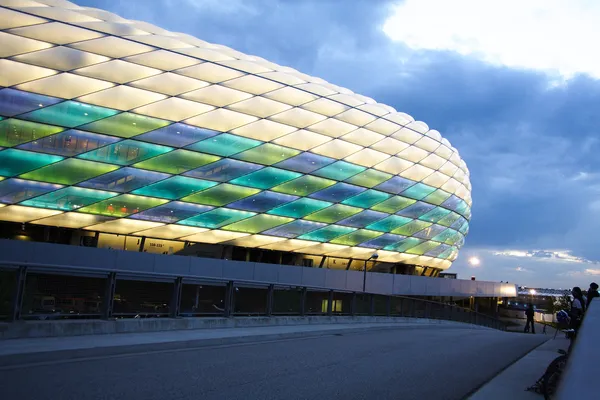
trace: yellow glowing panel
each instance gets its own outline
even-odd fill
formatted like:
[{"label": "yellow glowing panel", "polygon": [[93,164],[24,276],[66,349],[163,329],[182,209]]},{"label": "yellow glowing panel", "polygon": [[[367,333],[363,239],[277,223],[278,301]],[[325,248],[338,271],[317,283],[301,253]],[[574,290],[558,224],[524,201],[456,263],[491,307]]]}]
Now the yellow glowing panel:
[{"label": "yellow glowing panel", "polygon": [[170,224],[136,232],[135,231],[135,235],[151,237],[155,238],[168,239],[176,239],[184,236],[188,236],[208,231],[206,229],[174,224]]},{"label": "yellow glowing panel", "polygon": [[245,75],[243,72],[238,71],[209,62],[206,62],[201,64],[196,65],[176,70],[173,72],[183,75],[194,78],[213,83],[217,83],[236,78]]},{"label": "yellow glowing panel", "polygon": [[217,63],[219,64],[239,70],[253,74],[257,74],[262,73],[269,72],[272,70],[256,63],[242,60],[227,60],[223,61]]},{"label": "yellow glowing panel", "polygon": [[150,77],[132,82],[128,85],[157,92],[172,96],[174,96],[208,86],[208,83],[197,79],[187,77],[169,72],[158,75],[155,75]]},{"label": "yellow glowing panel", "polygon": [[167,50],[157,50],[146,53],[132,56],[126,58],[124,60],[149,67],[160,69],[164,71],[171,71],[171,70],[183,68],[201,63],[200,60]]},{"label": "yellow glowing panel", "polygon": [[400,141],[391,137],[386,137],[386,138],[372,145],[371,148],[391,155],[396,154],[410,146],[408,144]]},{"label": "yellow glowing panel", "polygon": [[382,105],[376,104],[366,104],[362,105],[357,107],[357,108],[364,111],[375,115],[380,117],[390,113],[391,112]]},{"label": "yellow glowing panel", "polygon": [[249,236],[246,236],[230,240],[225,244],[230,245],[244,247],[258,247],[286,240],[286,238],[269,236],[263,235],[253,235]]},{"label": "yellow glowing panel", "polygon": [[329,118],[313,125],[308,128],[309,130],[329,136],[336,138],[344,135],[348,133],[357,129],[359,127],[333,118]]},{"label": "yellow glowing panel", "polygon": [[153,103],[147,105],[133,110],[133,112],[158,118],[170,120],[177,122],[209,111],[214,109],[215,107],[175,97],[171,97],[164,100]]},{"label": "yellow glowing panel", "polygon": [[189,119],[185,121],[188,124],[204,128],[206,128],[223,132],[227,132],[241,126],[257,120],[257,118],[225,109],[217,109]]},{"label": "yellow glowing panel", "polygon": [[68,212],[66,213],[44,218],[33,221],[32,223],[50,226],[54,226],[77,229],[111,220],[114,218],[105,216],[86,214],[74,212]]},{"label": "yellow glowing panel", "polygon": [[413,163],[399,158],[394,156],[389,158],[378,164],[374,166],[375,169],[386,172],[396,175],[414,165]]},{"label": "yellow glowing panel", "polygon": [[456,171],[459,168],[451,162],[449,161],[447,161],[443,166],[439,168],[439,171],[449,176],[453,176]]},{"label": "yellow glowing panel", "polygon": [[363,146],[370,146],[386,138],[385,136],[363,128],[360,128],[347,134],[342,137],[343,140]]},{"label": "yellow glowing panel", "polygon": [[0,57],[8,57],[23,53],[27,53],[38,50],[46,49],[53,46],[49,43],[41,42],[38,40],[29,39],[19,36],[9,34],[11,33],[0,32],[0,43],[3,43],[0,47]]},{"label": "yellow glowing panel", "polygon": [[444,158],[440,157],[435,154],[431,154],[428,156],[420,162],[421,164],[433,169],[438,169],[447,162]]},{"label": "yellow glowing panel", "polygon": [[52,48],[26,54],[21,55],[14,58],[15,60],[44,67],[65,71],[83,67],[108,61],[109,58],[91,53],[62,46],[57,46]]},{"label": "yellow glowing panel", "polygon": [[401,128],[401,129],[393,134],[392,137],[408,144],[412,144],[423,137],[423,135],[408,128]]},{"label": "yellow glowing panel", "polygon": [[74,23],[94,21],[99,21],[99,20],[90,16],[66,9],[59,6],[57,7],[28,7],[25,9],[28,13],[37,15],[38,16],[44,17],[65,22]]},{"label": "yellow glowing panel", "polygon": [[336,92],[330,89],[329,89],[322,85],[314,83],[305,83],[307,84],[302,84],[295,86],[298,88],[320,96],[327,96],[335,94]]},{"label": "yellow glowing panel", "polygon": [[408,179],[416,181],[421,181],[435,171],[431,169],[417,164],[416,164],[401,173],[400,175]]},{"label": "yellow glowing panel", "polygon": [[385,116],[384,118],[391,121],[403,126],[404,126],[410,123],[415,120],[411,116],[405,113],[399,112],[395,112]]},{"label": "yellow glowing panel", "polygon": [[72,71],[75,73],[86,76],[122,84],[132,81],[142,79],[163,72],[160,70],[120,60],[113,60],[108,62],[82,68]]},{"label": "yellow glowing panel", "polygon": [[194,47],[194,46],[176,39],[177,38],[167,36],[159,35],[153,35],[131,36],[125,36],[125,38],[133,40],[147,44],[153,46],[165,49],[173,49],[190,48]]},{"label": "yellow glowing panel", "polygon": [[316,100],[305,104],[301,106],[304,109],[311,111],[330,117],[341,113],[349,109],[349,107],[341,103],[324,98],[320,98]]},{"label": "yellow glowing panel", "polygon": [[320,114],[298,108],[294,108],[272,116],[269,119],[299,128],[304,128],[308,126],[324,120],[326,117]]},{"label": "yellow glowing panel", "polygon": [[329,98],[334,100],[352,107],[355,107],[364,103],[365,102],[357,98],[351,94],[334,94],[336,95],[329,96]]},{"label": "yellow glowing panel", "polygon": [[233,130],[232,133],[241,136],[264,141],[270,141],[297,130],[294,127],[262,119],[255,122],[245,125]]},{"label": "yellow glowing panel", "polygon": [[38,24],[42,23],[47,22],[47,20],[30,15],[11,10],[4,8],[0,8],[0,29],[7,29],[16,27],[20,27]]},{"label": "yellow glowing panel", "polygon": [[78,100],[83,102],[101,106],[125,111],[151,103],[164,99],[166,96],[157,93],[131,87],[122,85],[120,85],[108,89],[81,97]]},{"label": "yellow glowing panel", "polygon": [[397,154],[397,156],[406,160],[416,163],[422,160],[430,154],[426,151],[414,146],[410,146]]},{"label": "yellow glowing panel", "polygon": [[244,233],[235,232],[216,230],[212,230],[188,236],[182,237],[180,239],[192,242],[209,243],[214,244],[247,236],[250,234]]},{"label": "yellow glowing panel", "polygon": [[21,63],[4,59],[0,59],[0,86],[10,86],[25,82],[34,80],[56,74],[56,71],[49,69]]},{"label": "yellow glowing panel", "polygon": [[292,251],[297,250],[302,248],[319,244],[319,242],[307,241],[305,240],[291,239],[289,240],[281,241],[261,246],[261,248],[273,250],[284,251]]},{"label": "yellow glowing panel", "polygon": [[440,187],[451,178],[442,173],[437,171],[435,171],[430,175],[424,179],[423,178],[423,183],[433,187],[439,188]]},{"label": "yellow glowing panel", "polygon": [[234,79],[232,79],[222,83],[222,85],[248,93],[258,95],[275,90],[284,86],[276,82],[272,81],[252,75],[247,75]]},{"label": "yellow glowing panel", "polygon": [[265,94],[263,96],[273,100],[279,101],[283,103],[289,104],[293,106],[298,106],[318,99],[318,97],[310,93],[287,86]]},{"label": "yellow glowing panel", "polygon": [[364,260],[370,258],[376,251],[379,255],[379,250],[371,248],[355,247],[349,247],[342,250],[338,250],[327,253],[328,256],[333,257],[339,257],[346,258],[359,259]]},{"label": "yellow glowing panel", "polygon": [[289,109],[292,107],[288,105],[259,96],[255,96],[255,97],[232,104],[227,107],[229,109],[262,118],[265,118]]},{"label": "yellow glowing panel", "polygon": [[34,220],[59,214],[62,214],[62,211],[53,210],[29,207],[20,206],[16,205],[11,205],[4,207],[0,208],[0,220],[14,222],[28,222]]},{"label": "yellow glowing panel", "polygon": [[247,99],[254,97],[250,94],[218,85],[212,85],[183,94],[181,97],[191,100],[219,107],[226,106]]},{"label": "yellow glowing panel", "polygon": [[274,71],[272,72],[268,72],[260,74],[260,76],[288,85],[297,85],[305,82],[305,81],[297,77],[287,73],[279,71]]},{"label": "yellow glowing panel", "polygon": [[138,43],[113,36],[107,36],[102,38],[71,44],[70,46],[78,49],[83,50],[113,58],[119,58],[147,52],[154,50],[154,48]]},{"label": "yellow glowing panel", "polygon": [[338,251],[342,251],[351,248],[347,246],[325,243],[321,243],[317,245],[305,247],[295,251],[295,252],[299,252],[307,254],[318,255],[322,255]]},{"label": "yellow glowing panel", "polygon": [[142,230],[158,227],[165,224],[147,221],[135,220],[124,218],[114,220],[86,227],[85,229],[95,231],[110,233],[123,234],[130,234]]},{"label": "yellow glowing panel", "polygon": [[345,161],[367,167],[371,167],[376,164],[377,164],[390,157],[389,155],[378,151],[367,148],[359,151],[346,158]]},{"label": "yellow glowing panel", "polygon": [[312,152],[329,157],[333,158],[340,159],[344,158],[354,153],[363,149],[363,147],[343,141],[344,140],[335,139],[331,141],[312,149]]},{"label": "yellow glowing panel", "polygon": [[52,22],[44,24],[12,29],[8,32],[33,39],[46,41],[52,43],[61,45],[98,38],[103,36],[102,34],[92,31],[57,22]]},{"label": "yellow glowing panel", "polygon": [[56,75],[19,85],[16,89],[63,98],[70,99],[100,90],[112,87],[112,83],[90,78],[80,76],[68,73],[62,73]]},{"label": "yellow glowing panel", "polygon": [[358,126],[363,126],[371,122],[376,119],[376,117],[368,113],[361,111],[357,109],[350,109],[336,116],[335,118]]},{"label": "yellow glowing panel", "polygon": [[298,130],[275,140],[274,143],[285,146],[304,151],[311,149],[332,140],[332,138],[327,136],[304,130]]},{"label": "yellow glowing panel", "polygon": [[185,49],[180,49],[176,50],[177,52],[199,58],[200,59],[210,61],[215,61],[232,60],[233,58],[229,56],[214,50],[206,48],[187,48]]},{"label": "yellow glowing panel", "polygon": [[372,122],[365,126],[366,128],[382,134],[388,136],[401,129],[401,126],[389,121],[380,118]]}]

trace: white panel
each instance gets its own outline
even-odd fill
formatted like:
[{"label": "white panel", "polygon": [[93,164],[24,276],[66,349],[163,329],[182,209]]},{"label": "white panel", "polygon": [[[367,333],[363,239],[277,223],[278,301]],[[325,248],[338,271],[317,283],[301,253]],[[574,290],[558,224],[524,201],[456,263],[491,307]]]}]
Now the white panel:
[{"label": "white panel", "polygon": [[290,87],[283,87],[283,88],[267,93],[262,96],[278,101],[295,106],[301,105],[317,99],[319,97],[310,93]]},{"label": "white panel", "polygon": [[415,121],[408,124],[407,127],[420,133],[425,134],[429,129],[429,128],[426,123],[425,123],[421,121]]},{"label": "white panel", "polygon": [[15,60],[49,68],[65,71],[96,64],[110,60],[109,58],[91,53],[63,46],[57,46],[52,48],[21,55],[14,58]]},{"label": "white panel", "polygon": [[331,141],[317,147],[312,150],[312,152],[333,158],[340,159],[344,158],[362,149],[362,147],[357,145],[346,142],[338,139],[335,139]]},{"label": "white panel", "polygon": [[56,74],[56,71],[49,69],[21,63],[4,59],[0,59],[0,86],[10,86],[25,82],[34,80]]},{"label": "white panel", "polygon": [[43,3],[41,4],[46,5],[68,9],[80,10],[82,8],[77,5],[69,1],[65,0],[37,0],[38,3]]},{"label": "white panel", "polygon": [[380,141],[386,137],[382,135],[369,130],[362,128],[360,128],[347,134],[342,137],[343,140],[363,146],[369,146]]},{"label": "white panel", "polygon": [[75,73],[86,76],[122,84],[132,81],[142,79],[154,75],[160,74],[162,71],[157,69],[146,67],[141,65],[119,60],[114,60],[107,62],[83,68],[73,71]]},{"label": "white panel", "polygon": [[385,135],[388,136],[397,131],[401,128],[401,126],[381,118],[376,120],[365,126],[366,128]]},{"label": "white panel", "polygon": [[367,104],[356,107],[359,109],[378,116],[380,117],[388,114],[391,112],[386,108],[383,106],[385,105],[377,104]]},{"label": "white panel", "polygon": [[448,181],[449,177],[441,172],[436,171],[430,175],[424,179],[423,178],[423,183],[433,187],[440,188],[444,183]]},{"label": "white panel", "polygon": [[446,163],[446,160],[440,157],[435,154],[431,154],[428,156],[420,162],[423,165],[436,170]]},{"label": "white panel", "polygon": [[460,188],[461,184],[457,181],[454,179],[449,179],[441,188],[447,192],[453,194]]},{"label": "white panel", "polygon": [[30,15],[22,13],[17,11],[11,10],[4,8],[0,8],[0,29],[7,29],[17,27],[21,27],[43,23],[48,21],[47,20]]},{"label": "white panel", "polygon": [[150,33],[136,28],[132,24],[100,21],[95,22],[82,22],[76,24],[82,27],[118,36],[139,35],[149,35]]},{"label": "white panel", "polygon": [[189,48],[194,47],[187,43],[180,41],[173,37],[158,35],[142,35],[140,36],[125,36],[125,38],[133,40],[147,44],[153,46],[165,49],[174,49]]},{"label": "white panel", "polygon": [[306,247],[295,251],[296,252],[315,255],[322,255],[333,252],[345,250],[350,248],[350,246],[346,246],[326,243],[322,243],[317,245],[313,246]]},{"label": "white panel", "polygon": [[355,153],[345,159],[346,161],[367,167],[371,167],[376,164],[377,164],[390,157],[389,155],[372,149],[366,148]]},{"label": "white panel", "polygon": [[183,68],[201,63],[201,61],[191,57],[165,50],[158,50],[128,57],[124,60],[131,62],[154,68],[157,68],[166,71]]},{"label": "white panel", "polygon": [[275,140],[274,143],[285,146],[304,151],[308,150],[315,147],[332,140],[332,138],[327,136],[304,130],[298,130]]},{"label": "white panel", "polygon": [[302,105],[301,107],[308,110],[324,115],[331,117],[346,111],[349,107],[345,105],[335,101],[324,98],[320,98],[318,99]]},{"label": "white panel", "polygon": [[361,100],[356,97],[357,96],[346,94],[336,94],[328,97],[332,99],[352,107],[355,107],[365,103]]},{"label": "white panel", "polygon": [[301,84],[296,86],[297,88],[316,94],[320,96],[327,96],[335,94],[336,92],[327,88],[322,85],[313,83],[308,83],[304,84]]},{"label": "white panel", "polygon": [[199,127],[206,128],[223,132],[227,132],[241,126],[257,120],[257,118],[225,109],[218,109],[192,118],[185,121],[187,123]]},{"label": "white panel", "polygon": [[325,119],[326,117],[322,115],[309,111],[298,108],[294,108],[273,116],[269,118],[269,119],[286,124],[300,128],[304,128],[308,126],[316,123]]},{"label": "white panel", "polygon": [[232,133],[237,135],[259,140],[264,141],[271,141],[296,130],[296,128],[279,123],[262,119],[233,130]]},{"label": "white panel", "polygon": [[372,145],[371,148],[378,150],[391,155],[396,154],[410,146],[406,143],[402,142],[391,137],[386,137],[386,138]]},{"label": "white panel", "polygon": [[119,22],[123,23],[128,22],[128,20],[107,11],[102,10],[94,8],[90,8],[86,7],[78,10],[78,12],[106,21],[115,22]]},{"label": "white panel", "polygon": [[260,246],[263,248],[272,250],[285,251],[293,251],[302,248],[318,244],[318,242],[294,239],[282,241]]},{"label": "white panel", "polygon": [[123,85],[119,85],[108,89],[81,97],[78,100],[83,102],[125,111],[164,99],[166,96],[157,93],[131,87]]},{"label": "white panel", "polygon": [[291,108],[291,106],[283,103],[272,100],[260,96],[256,96],[249,99],[232,104],[227,107],[229,109],[258,117],[265,118]]},{"label": "white panel", "polygon": [[94,21],[100,21],[95,18],[88,15],[79,13],[68,9],[51,7],[44,6],[42,7],[27,7],[22,10],[32,14],[42,17],[44,17],[70,23],[76,23]]},{"label": "white panel", "polygon": [[177,49],[176,51],[180,53],[189,55],[203,60],[210,61],[215,61],[232,60],[235,59],[218,51],[205,48],[188,48],[186,49]]},{"label": "white panel", "polygon": [[204,113],[214,109],[215,107],[175,97],[171,97],[164,100],[153,103],[133,110],[133,112],[150,116],[178,122]]},{"label": "white panel", "polygon": [[278,89],[282,87],[282,85],[276,82],[272,81],[252,75],[246,75],[235,79],[232,79],[222,83],[225,86],[242,91],[253,94],[258,95]]},{"label": "white panel", "polygon": [[147,52],[155,49],[151,47],[113,36],[106,36],[98,39],[80,42],[72,44],[69,46],[82,50],[102,55],[113,58],[119,58]]},{"label": "white panel", "polygon": [[372,115],[357,109],[350,109],[336,116],[335,118],[358,126],[363,126],[375,120],[377,118]]},{"label": "white panel", "polygon": [[136,235],[150,237],[154,238],[169,239],[175,239],[179,238],[183,236],[187,236],[201,233],[207,231],[207,229],[174,224],[166,225],[140,231],[133,233]]},{"label": "white panel", "polygon": [[325,120],[315,124],[307,128],[312,131],[336,138],[346,134],[357,129],[358,127],[354,125],[341,121],[331,118]]},{"label": "white panel", "polygon": [[401,173],[400,175],[411,180],[420,181],[434,172],[432,169],[416,164]]},{"label": "white panel", "polygon": [[5,207],[0,208],[0,220],[14,222],[28,222],[34,220],[59,214],[62,214],[62,211],[44,209],[14,205],[10,205]]},{"label": "white panel", "polygon": [[15,28],[8,31],[12,33],[38,40],[43,40],[52,43],[62,45],[79,41],[88,40],[98,38],[103,36],[102,34],[73,26],[51,21],[50,23],[42,24],[19,28]]},{"label": "white panel", "polygon": [[430,130],[426,133],[426,137],[427,136],[437,141],[437,142],[441,142],[442,138],[440,133],[436,130]]},{"label": "white panel", "polygon": [[396,154],[401,158],[416,163],[422,160],[430,154],[426,151],[415,146],[411,146]]},{"label": "white panel", "polygon": [[123,218],[119,219],[89,226],[84,229],[88,230],[111,233],[122,234],[130,234],[138,231],[152,228],[165,225],[161,223]]},{"label": "white panel", "polygon": [[268,72],[266,73],[259,74],[260,76],[288,85],[296,85],[301,84],[306,82],[292,75],[282,72]]},{"label": "white panel", "polygon": [[156,35],[173,36],[173,35],[174,34],[167,30],[144,21],[130,20],[129,23],[137,28],[148,32]]},{"label": "white panel", "polygon": [[253,97],[252,95],[247,93],[217,85],[210,85],[210,86],[186,93],[180,97],[220,107],[229,105]]},{"label": "white panel", "polygon": [[243,233],[226,231],[217,230],[213,230],[183,237],[180,239],[192,242],[209,243],[215,244],[230,240],[247,236],[250,234]]},{"label": "white panel", "polygon": [[128,85],[157,92],[172,96],[195,90],[209,85],[208,83],[200,80],[176,74],[169,72],[152,76],[147,78],[132,82]]},{"label": "white panel", "polygon": [[221,61],[217,63],[219,64],[239,70],[249,73],[254,74],[269,72],[272,70],[270,69],[255,63],[247,61],[239,60],[227,60],[225,61]]},{"label": "white panel", "polygon": [[435,151],[435,155],[436,154],[443,158],[447,160],[451,157],[453,152],[452,151],[450,148],[444,145],[440,145]]},{"label": "white panel", "polygon": [[439,172],[440,171],[447,175],[451,177],[455,172],[459,168],[452,163],[453,162],[447,161],[443,166],[439,168]]},{"label": "white panel", "polygon": [[414,165],[413,163],[399,158],[394,156],[389,158],[378,164],[374,166],[375,169],[396,175]]},{"label": "white panel", "polygon": [[213,83],[218,83],[238,77],[243,76],[245,73],[212,63],[207,62],[200,64],[176,70],[174,72],[179,74]]},{"label": "white panel", "polygon": [[413,117],[405,113],[399,112],[395,112],[384,116],[384,118],[404,126],[414,121]]},{"label": "white panel", "polygon": [[376,251],[379,255],[379,250],[371,248],[355,247],[349,247],[342,250],[332,251],[334,252],[327,253],[327,256],[333,257],[350,258],[360,260],[364,260],[369,259]]},{"label": "white panel", "polygon": [[423,135],[412,130],[408,128],[402,128],[391,136],[394,138],[406,143],[411,144],[415,143],[415,142],[423,137]]},{"label": "white panel", "polygon": [[0,6],[13,7],[17,8],[24,7],[22,8],[29,7],[36,7],[43,6],[43,3],[34,1],[32,0],[0,0]]},{"label": "white panel", "polygon": [[0,57],[10,57],[19,54],[32,52],[38,50],[50,48],[52,45],[48,43],[23,37],[17,35],[13,35],[4,32],[0,32]]},{"label": "white panel", "polygon": [[19,85],[17,89],[58,97],[70,99],[107,88],[112,87],[112,83],[67,73],[62,73],[56,75]]},{"label": "white panel", "polygon": [[432,152],[440,146],[440,143],[428,137],[423,137],[423,138],[416,142],[414,145],[425,150],[429,152]]},{"label": "white panel", "polygon": [[78,229],[88,226],[111,220],[114,218],[105,216],[88,214],[73,212],[68,212],[66,213],[44,218],[33,221],[32,223],[50,226],[54,226]]}]

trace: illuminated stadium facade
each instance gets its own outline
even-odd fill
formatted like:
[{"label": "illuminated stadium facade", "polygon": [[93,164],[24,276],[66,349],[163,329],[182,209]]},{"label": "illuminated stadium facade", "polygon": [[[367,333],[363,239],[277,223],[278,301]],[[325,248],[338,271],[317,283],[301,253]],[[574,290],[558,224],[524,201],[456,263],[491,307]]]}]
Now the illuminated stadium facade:
[{"label": "illuminated stadium facade", "polygon": [[273,260],[278,263],[356,269],[376,251],[379,265],[411,267],[404,272],[436,275],[454,261],[468,231],[471,203],[469,171],[454,147],[436,131],[389,106],[289,68],[187,35],[168,31],[144,22],[127,20],[106,11],[81,7],[63,0],[0,0],[0,219],[5,237],[31,236],[44,231],[40,240],[84,243],[88,237],[96,246],[155,252],[181,252],[220,258]]}]

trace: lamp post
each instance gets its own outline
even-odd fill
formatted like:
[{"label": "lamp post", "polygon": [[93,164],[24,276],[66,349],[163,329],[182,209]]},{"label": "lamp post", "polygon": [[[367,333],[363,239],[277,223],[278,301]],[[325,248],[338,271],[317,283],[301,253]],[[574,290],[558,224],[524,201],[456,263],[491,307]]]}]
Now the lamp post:
[{"label": "lamp post", "polygon": [[365,260],[364,264],[364,268],[363,287],[363,293],[366,292],[366,287],[367,269],[367,262],[372,259],[375,260],[378,258],[378,254],[377,253],[373,253],[369,258]]}]

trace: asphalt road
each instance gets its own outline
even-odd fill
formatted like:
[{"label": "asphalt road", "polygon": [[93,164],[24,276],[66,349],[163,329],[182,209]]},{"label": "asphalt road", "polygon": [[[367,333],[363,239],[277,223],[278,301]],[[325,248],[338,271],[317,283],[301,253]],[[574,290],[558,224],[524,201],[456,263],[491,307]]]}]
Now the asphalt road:
[{"label": "asphalt road", "polygon": [[459,400],[463,398],[544,340],[543,335],[528,335],[487,330],[474,330],[429,326],[421,328],[386,330],[311,338],[176,350],[159,350],[144,353],[51,362],[0,369],[0,397],[4,400],[73,400],[110,399],[145,400],[192,399],[196,400],[237,399],[326,399],[330,400],[393,399]]}]

